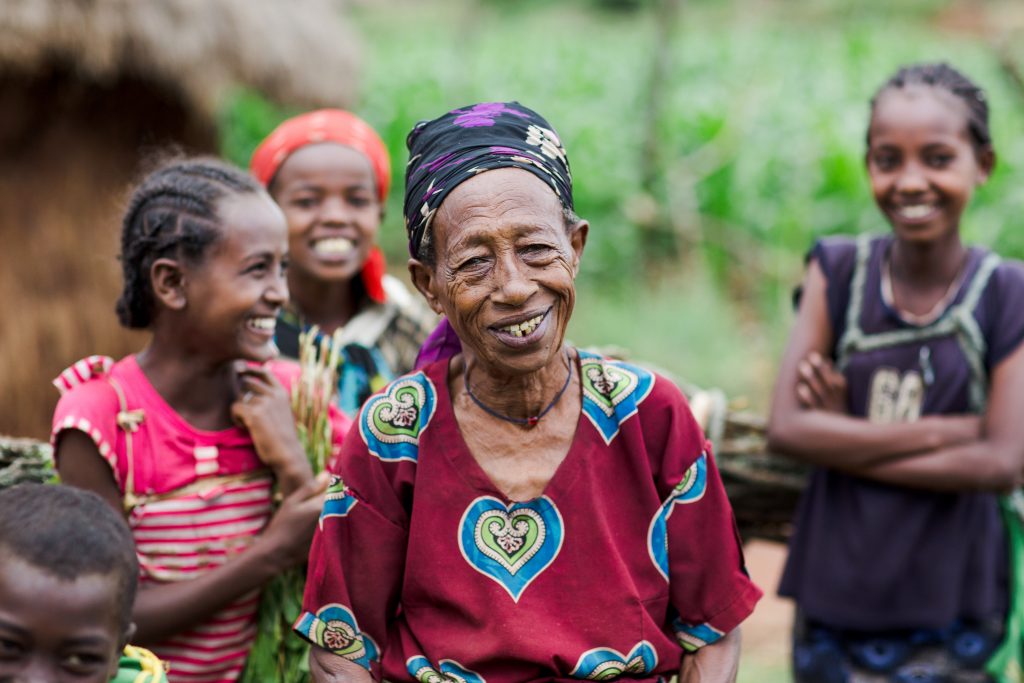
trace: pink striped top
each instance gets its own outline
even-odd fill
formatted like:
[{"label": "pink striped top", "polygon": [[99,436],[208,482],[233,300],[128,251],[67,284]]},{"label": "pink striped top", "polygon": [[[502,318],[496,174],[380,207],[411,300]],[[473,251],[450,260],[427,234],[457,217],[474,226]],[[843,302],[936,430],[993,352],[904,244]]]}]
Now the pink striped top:
[{"label": "pink striped top", "polygon": [[[219,566],[248,547],[270,518],[273,478],[259,460],[247,432],[240,428],[206,432],[192,427],[165,402],[148,381],[132,355],[116,363],[100,356],[79,361],[54,381],[63,394],[55,412],[52,436],[54,445],[62,432],[74,428],[89,435],[112,469],[122,495],[131,490],[140,501],[128,514],[140,562],[142,585],[186,580]],[[238,678],[256,633],[257,591],[248,592],[199,625],[150,648],[168,665],[170,683],[234,681]],[[297,375],[297,366],[281,362],[270,366],[287,387]],[[132,427],[131,458],[129,463],[126,430]],[[125,411],[116,391],[123,391]]]}]

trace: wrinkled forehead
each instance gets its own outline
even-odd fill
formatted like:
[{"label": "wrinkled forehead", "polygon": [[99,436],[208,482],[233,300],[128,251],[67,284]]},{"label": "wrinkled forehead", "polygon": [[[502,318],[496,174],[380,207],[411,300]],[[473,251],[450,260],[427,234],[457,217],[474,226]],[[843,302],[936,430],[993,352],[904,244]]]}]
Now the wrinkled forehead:
[{"label": "wrinkled forehead", "polygon": [[475,239],[483,239],[488,233],[510,235],[552,228],[561,230],[563,223],[563,206],[550,186],[530,172],[517,168],[498,168],[481,173],[465,181],[451,191],[439,207],[434,223],[434,231],[439,242],[450,244],[467,239],[471,233]]}]

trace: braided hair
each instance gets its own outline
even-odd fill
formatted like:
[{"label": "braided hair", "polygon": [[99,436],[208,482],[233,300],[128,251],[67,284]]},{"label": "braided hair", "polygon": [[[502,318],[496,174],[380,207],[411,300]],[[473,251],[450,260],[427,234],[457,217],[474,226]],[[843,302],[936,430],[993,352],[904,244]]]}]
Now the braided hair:
[{"label": "braided hair", "polygon": [[[946,63],[927,63],[903,66],[879,88],[871,101],[871,111],[873,115],[877,103],[882,94],[891,89],[901,89],[908,86],[923,85],[944,89],[960,99],[965,105],[968,111],[968,131],[975,150],[980,152],[993,146],[989,126],[989,111],[986,95],[982,89],[961,72]],[[870,146],[870,126],[867,135]]]},{"label": "braided hair", "polygon": [[200,262],[206,249],[219,238],[218,206],[221,200],[232,194],[263,193],[263,189],[255,180],[241,170],[212,158],[188,158],[171,161],[159,167],[145,178],[132,194],[122,224],[120,258],[125,286],[115,308],[120,324],[128,328],[141,329],[149,327],[154,317],[154,294],[150,278],[151,265],[159,258],[171,256],[192,263]]}]

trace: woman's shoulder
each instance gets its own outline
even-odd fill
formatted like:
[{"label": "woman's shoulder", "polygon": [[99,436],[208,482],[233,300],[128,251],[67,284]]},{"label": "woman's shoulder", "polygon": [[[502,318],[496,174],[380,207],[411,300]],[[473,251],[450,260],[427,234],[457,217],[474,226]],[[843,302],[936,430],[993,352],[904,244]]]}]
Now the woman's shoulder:
[{"label": "woman's shoulder", "polygon": [[357,417],[360,435],[370,453],[385,462],[407,461],[417,463],[420,440],[433,421],[438,405],[438,389],[446,380],[447,360],[442,360],[423,368],[409,372],[393,380],[367,399],[361,408]]},{"label": "woman's shoulder", "polygon": [[630,360],[623,360],[594,350],[578,349],[584,400],[584,410],[598,426],[607,438],[609,431],[634,414],[649,409],[661,410],[665,405],[686,408],[686,399],[678,385],[663,373]]}]

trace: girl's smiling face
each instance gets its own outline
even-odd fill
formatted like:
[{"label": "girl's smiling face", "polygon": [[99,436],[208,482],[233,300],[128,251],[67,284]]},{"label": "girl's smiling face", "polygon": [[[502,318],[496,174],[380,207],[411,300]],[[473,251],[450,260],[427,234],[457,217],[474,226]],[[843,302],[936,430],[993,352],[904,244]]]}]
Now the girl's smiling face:
[{"label": "girl's smiling face", "polygon": [[282,164],[271,185],[271,192],[287,218],[293,275],[324,281],[344,281],[354,278],[362,268],[375,242],[382,216],[382,206],[378,198],[374,173],[369,160],[355,149],[333,142],[306,145],[292,154]]},{"label": "girl's smiling face", "polygon": [[106,683],[115,674],[120,654],[128,634],[121,633],[119,587],[116,574],[87,574],[71,580],[62,579],[17,557],[6,556],[0,559],[0,681],[64,683]]},{"label": "girl's smiling face", "polygon": [[889,88],[881,93],[874,106],[869,132],[869,143],[866,160],[873,193],[877,204],[899,238],[914,241],[930,241],[957,234],[960,218],[976,187],[987,179],[995,162],[991,148],[979,149],[971,142],[966,106],[958,97],[941,88],[924,85],[911,85],[901,88]]},{"label": "girl's smiling face", "polygon": [[267,195],[262,192],[229,196],[219,203],[220,237],[210,246],[200,263],[183,266],[182,303],[180,310],[181,338],[203,356],[215,361],[241,359],[262,362],[277,356],[277,349],[273,342],[277,315],[288,298],[285,270],[287,263],[287,228],[281,211]]}]

